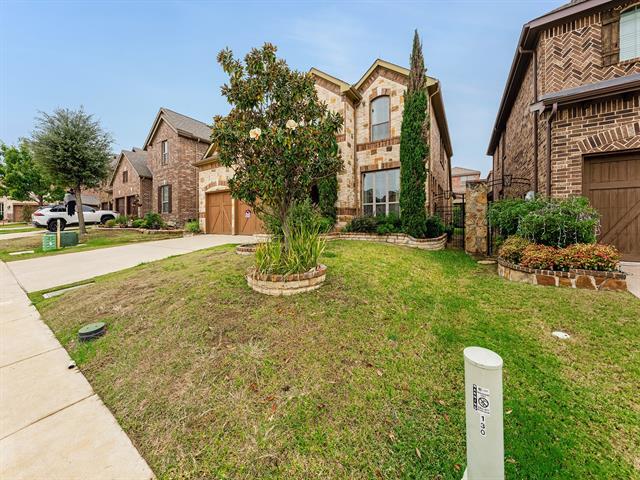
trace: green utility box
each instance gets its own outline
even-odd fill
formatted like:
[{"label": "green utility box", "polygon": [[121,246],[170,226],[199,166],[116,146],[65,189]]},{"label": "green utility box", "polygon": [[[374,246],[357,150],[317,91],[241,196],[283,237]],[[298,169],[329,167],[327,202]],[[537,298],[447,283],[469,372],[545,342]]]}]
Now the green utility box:
[{"label": "green utility box", "polygon": [[[78,236],[77,232],[67,231],[62,231],[60,234],[61,238],[60,241],[61,247],[65,247],[74,246],[78,244]],[[56,249],[56,233],[47,233],[43,235],[42,247],[43,251],[48,251]]]},{"label": "green utility box", "polygon": [[42,242],[42,247],[43,251],[48,251],[55,250],[56,248],[56,234],[54,233],[47,233],[43,235]]}]

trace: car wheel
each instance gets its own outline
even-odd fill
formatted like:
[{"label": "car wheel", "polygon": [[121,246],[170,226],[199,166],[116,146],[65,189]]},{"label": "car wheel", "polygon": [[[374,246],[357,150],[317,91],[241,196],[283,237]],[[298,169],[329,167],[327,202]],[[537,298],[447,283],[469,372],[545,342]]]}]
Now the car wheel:
[{"label": "car wheel", "polygon": [[[47,225],[47,229],[51,232],[56,232],[57,230],[57,226],[58,220],[54,219],[50,219]],[[60,225],[60,229],[61,231],[65,229],[66,225],[66,221],[62,219],[59,219]]]},{"label": "car wheel", "polygon": [[111,220],[115,220],[115,217],[111,215],[105,215],[101,217],[100,223],[104,225],[107,221]]}]

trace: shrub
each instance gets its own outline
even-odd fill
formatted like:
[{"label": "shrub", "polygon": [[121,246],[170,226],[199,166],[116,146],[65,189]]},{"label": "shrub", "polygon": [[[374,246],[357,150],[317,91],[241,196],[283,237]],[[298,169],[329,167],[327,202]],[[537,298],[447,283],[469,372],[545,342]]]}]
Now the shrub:
[{"label": "shrub", "polygon": [[524,249],[531,244],[529,241],[516,235],[512,235],[503,242],[498,251],[499,257],[509,262],[517,264],[520,263]]},{"label": "shrub", "polygon": [[425,224],[425,230],[426,238],[433,238],[441,236],[445,231],[445,227],[443,222],[441,218],[437,215],[431,215],[426,217]]},{"label": "shrub", "polygon": [[115,220],[115,224],[122,227],[126,227],[128,225],[129,219],[126,215],[118,215]]},{"label": "shrub", "polygon": [[145,215],[143,228],[152,229],[160,229],[164,227],[165,223],[162,218],[160,214],[154,212],[150,212]]},{"label": "shrub", "polygon": [[332,231],[334,227],[335,223],[335,219],[331,217],[326,216],[322,216],[319,221],[318,223],[320,232],[323,233],[328,233]]},{"label": "shrub", "polygon": [[105,227],[109,228],[113,228],[116,226],[116,222],[114,219],[110,219],[105,222]]},{"label": "shrub", "polygon": [[378,222],[376,217],[370,216],[359,216],[351,219],[347,225],[342,229],[347,232],[373,233],[377,231]]},{"label": "shrub", "polygon": [[618,269],[620,258],[620,253],[613,245],[591,244],[574,244],[560,250],[557,261],[557,269],[566,271],[572,268],[579,269],[605,271],[613,271]]},{"label": "shrub", "polygon": [[200,233],[201,231],[199,222],[196,220],[192,220],[194,221],[190,221],[185,224],[185,231],[192,233]]},{"label": "shrub", "polygon": [[338,184],[337,175],[333,175],[326,178],[319,180],[317,185],[318,189],[319,197],[318,207],[323,217],[328,217],[332,222],[332,228],[337,216],[336,204],[338,197]]},{"label": "shrub", "polygon": [[144,221],[145,220],[137,218],[139,219],[134,219],[131,223],[132,227],[137,228],[143,228],[144,226]]},{"label": "shrub", "polygon": [[501,237],[506,238],[516,234],[521,219],[531,212],[540,209],[547,203],[545,199],[536,198],[532,200],[516,199],[506,199],[493,202],[490,206],[487,214],[488,222],[497,232]]},{"label": "shrub", "polygon": [[573,243],[596,243],[596,231],[599,225],[599,216],[596,210],[590,207],[587,199],[583,197],[573,197],[568,199],[546,201],[545,205],[538,209],[530,212],[519,221],[518,230],[518,235],[526,238],[535,243],[562,248]]},{"label": "shrub", "polygon": [[535,244],[530,244],[522,250],[522,255],[520,263],[522,266],[535,269],[550,270],[554,270],[558,261],[559,252],[557,248],[550,246]]},{"label": "shrub", "polygon": [[33,214],[37,209],[38,208],[30,205],[25,205],[22,210],[21,219],[23,222],[30,223],[31,221],[31,217]]},{"label": "shrub", "polygon": [[296,273],[302,273],[310,270],[318,265],[319,259],[325,249],[326,241],[321,238],[319,224],[311,225],[307,223],[293,223],[289,225],[288,245],[284,243],[284,238],[275,236],[270,241],[257,245],[255,259],[258,272],[284,275]]}]

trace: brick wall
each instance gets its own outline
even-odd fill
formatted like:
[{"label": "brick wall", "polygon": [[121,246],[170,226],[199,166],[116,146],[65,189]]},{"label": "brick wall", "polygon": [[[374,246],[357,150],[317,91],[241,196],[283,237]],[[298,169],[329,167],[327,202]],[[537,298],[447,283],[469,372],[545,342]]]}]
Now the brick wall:
[{"label": "brick wall", "polygon": [[[567,23],[557,25],[542,32],[536,49],[538,61],[538,98],[546,94],[587,84],[640,72],[640,60],[626,61],[607,66],[603,63],[602,28],[604,10]],[[599,101],[585,102],[560,109],[552,127],[552,195],[563,196],[582,193],[582,154],[593,153],[580,148],[585,139],[600,132],[614,131],[618,128],[631,132],[638,118],[637,95],[611,97]],[[521,196],[533,186],[534,158],[534,147],[533,130],[534,116],[529,107],[534,103],[533,82],[533,64],[530,62],[494,154],[492,164],[494,180],[502,178],[504,173],[529,179],[529,185],[515,185],[501,189],[500,184],[493,187],[493,198]],[[538,192],[544,193],[547,179],[546,154],[546,135],[547,121],[550,111],[540,114],[538,124]],[[609,151],[633,148],[637,140],[629,138],[613,138],[614,134],[605,134],[599,147]]]},{"label": "brick wall", "polygon": [[[160,186],[171,184],[172,200],[172,212],[161,214],[165,221],[182,225],[188,220],[198,218],[198,203],[197,178],[198,172],[193,163],[201,159],[208,147],[208,143],[179,136],[166,122],[161,121],[154,135],[147,146],[149,167],[153,174],[152,195],[152,208],[154,212],[160,212],[158,201],[158,190]],[[168,140],[169,154],[169,159],[166,165],[161,164],[161,145],[164,140]]]}]

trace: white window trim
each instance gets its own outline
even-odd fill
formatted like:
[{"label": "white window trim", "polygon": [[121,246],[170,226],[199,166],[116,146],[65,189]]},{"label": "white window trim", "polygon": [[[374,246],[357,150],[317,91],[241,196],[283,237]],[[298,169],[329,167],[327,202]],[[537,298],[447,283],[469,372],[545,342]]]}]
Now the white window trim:
[{"label": "white window trim", "polygon": [[[637,4],[620,13],[619,42],[619,61],[629,61],[640,57],[640,4]],[[628,33],[624,31],[628,29]]]},{"label": "white window trim", "polygon": [[[169,213],[169,206],[170,202],[169,195],[169,185],[165,185],[161,186],[161,213]],[[165,207],[166,204],[166,209]]]},{"label": "white window trim", "polygon": [[169,159],[169,149],[168,140],[165,140],[161,142],[161,162],[164,166],[168,163]]},{"label": "white window trim", "polygon": [[[377,141],[381,141],[388,140],[391,136],[391,131],[390,127],[391,119],[391,97],[388,95],[381,95],[371,100],[370,105],[369,112],[371,124],[370,131],[370,138],[372,142]],[[373,107],[375,102],[384,98],[388,98],[388,102],[387,121],[375,124],[373,122]],[[373,135],[374,127],[381,126],[379,125],[388,125],[386,137],[382,138],[378,138],[374,139]]]},{"label": "white window trim", "polygon": [[[372,206],[372,216],[376,216],[377,205],[385,204],[385,215],[389,215],[389,209],[390,205],[398,205],[398,211],[399,209],[400,187],[400,168],[394,168],[392,169],[381,170],[365,172],[362,175],[362,213],[365,214],[365,206]],[[398,192],[397,201],[393,202],[389,202],[389,176],[385,174],[386,194],[386,201],[379,203],[376,200],[376,180],[375,176],[378,174],[387,173],[391,171],[398,171]],[[373,187],[373,195],[372,202],[365,202],[365,191],[364,184],[365,175],[372,175]]]}]

